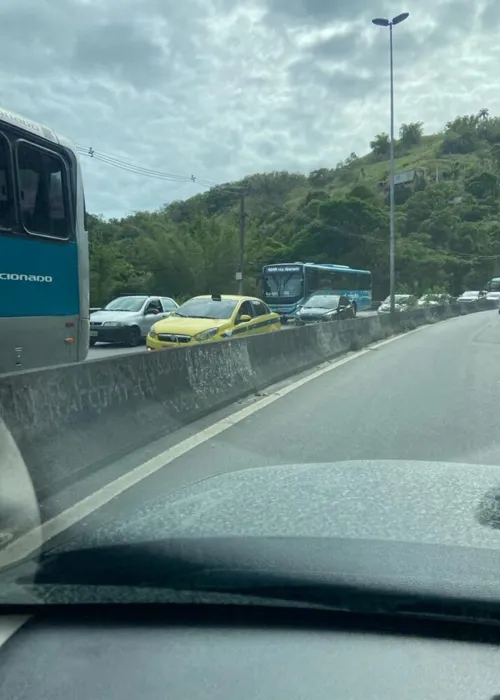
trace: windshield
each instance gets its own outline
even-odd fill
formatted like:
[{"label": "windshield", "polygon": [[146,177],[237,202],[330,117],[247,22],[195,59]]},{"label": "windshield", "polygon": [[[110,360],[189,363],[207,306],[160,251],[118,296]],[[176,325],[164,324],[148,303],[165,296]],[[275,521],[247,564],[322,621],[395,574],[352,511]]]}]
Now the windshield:
[{"label": "windshield", "polygon": [[[182,569],[173,587],[193,592],[199,584],[196,553],[183,549],[186,540],[223,540],[218,556],[241,582],[256,560],[237,558],[244,540],[271,539],[276,591],[281,583],[280,567],[302,572],[282,540],[320,539],[326,562],[350,590],[350,581],[336,556],[347,552],[363,583],[369,567],[388,563],[378,544],[397,541],[408,581],[434,573],[426,558],[404,548],[410,542],[435,546],[446,563],[448,548],[500,550],[500,300],[485,293],[500,294],[500,95],[498,91],[500,0],[376,3],[327,0],[204,0],[121,2],[117,0],[9,0],[0,9],[2,104],[0,111],[0,424],[0,595],[13,551],[29,564],[28,578],[65,548],[75,554],[64,601],[78,602],[84,571],[101,572],[107,557],[91,555],[110,546],[119,584],[143,600],[154,575],[135,588],[130,582],[156,566],[162,591],[170,586],[178,561],[170,548],[194,567]],[[485,568],[466,563],[440,581],[442,589],[468,571],[484,581]],[[93,590],[94,601],[123,600],[114,585]],[[489,593],[500,611],[500,562]],[[360,540],[374,544],[369,563],[353,549]],[[52,599],[61,578],[40,595],[30,589],[34,601]]]},{"label": "windshield", "polygon": [[224,300],[218,301],[210,299],[197,298],[189,301],[180,306],[173,315],[195,318],[228,319],[232,316],[238,302],[231,300]]},{"label": "windshield", "polygon": [[300,298],[303,294],[303,278],[302,273],[298,272],[293,273],[285,272],[277,272],[279,273],[265,274],[263,279],[264,287],[264,293],[266,297],[275,298],[286,298],[295,299]]},{"label": "windshield", "polygon": [[313,308],[336,309],[338,306],[340,297],[333,295],[317,295],[312,297],[305,303],[303,308]]},{"label": "windshield", "polygon": [[104,310],[109,311],[126,311],[135,312],[141,310],[148,297],[141,297],[131,296],[129,297],[120,297],[108,303],[104,308]]}]

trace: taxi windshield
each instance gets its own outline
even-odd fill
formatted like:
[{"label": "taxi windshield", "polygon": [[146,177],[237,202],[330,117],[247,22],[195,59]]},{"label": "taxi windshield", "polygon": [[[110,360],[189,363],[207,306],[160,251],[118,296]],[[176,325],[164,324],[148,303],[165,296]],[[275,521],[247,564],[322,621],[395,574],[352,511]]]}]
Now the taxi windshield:
[{"label": "taxi windshield", "polygon": [[232,315],[235,309],[237,302],[234,300],[228,300],[226,299],[218,300],[203,298],[195,298],[186,302],[180,306],[175,315],[192,318],[202,318],[225,319],[229,319]]}]

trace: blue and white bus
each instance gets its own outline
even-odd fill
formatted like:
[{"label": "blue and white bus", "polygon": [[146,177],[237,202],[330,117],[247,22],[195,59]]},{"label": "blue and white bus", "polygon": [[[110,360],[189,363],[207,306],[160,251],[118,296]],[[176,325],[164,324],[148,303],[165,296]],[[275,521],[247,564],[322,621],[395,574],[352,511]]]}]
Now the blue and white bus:
[{"label": "blue and white bus", "polygon": [[0,108],[0,373],[85,360],[89,345],[89,264],[82,176],[75,149],[64,137],[58,135],[51,129]]},{"label": "blue and white bus", "polygon": [[279,313],[284,322],[291,318],[310,295],[318,291],[338,294],[347,296],[354,304],[356,312],[371,309],[372,301],[372,273],[366,270],[353,269],[348,266],[332,264],[297,263],[281,263],[264,266],[262,272],[262,295],[263,299],[273,311]]}]

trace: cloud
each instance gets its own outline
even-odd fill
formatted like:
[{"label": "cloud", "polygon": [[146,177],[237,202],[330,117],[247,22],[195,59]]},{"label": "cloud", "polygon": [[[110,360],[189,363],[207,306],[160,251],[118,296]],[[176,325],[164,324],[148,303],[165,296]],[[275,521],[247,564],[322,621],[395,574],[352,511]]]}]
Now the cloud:
[{"label": "cloud", "polygon": [[[500,3],[489,0],[408,0],[404,3],[382,0],[375,5],[364,0],[207,0],[142,0],[58,0],[20,0],[0,6],[0,37],[3,51],[0,73],[4,106],[48,125],[70,137],[75,142],[161,172],[224,182],[255,172],[285,169],[304,172],[334,164],[353,151],[362,154],[375,134],[388,129],[388,31],[370,23],[374,14],[390,17],[408,10],[411,18],[394,29],[396,123],[423,120],[427,133],[438,129],[457,114],[477,112],[482,106],[500,114],[496,75],[500,57],[496,36],[500,20]],[[154,209],[173,199],[187,197],[203,189],[190,182],[160,180],[121,170],[97,160],[82,157],[88,210],[115,217],[140,209]]]}]

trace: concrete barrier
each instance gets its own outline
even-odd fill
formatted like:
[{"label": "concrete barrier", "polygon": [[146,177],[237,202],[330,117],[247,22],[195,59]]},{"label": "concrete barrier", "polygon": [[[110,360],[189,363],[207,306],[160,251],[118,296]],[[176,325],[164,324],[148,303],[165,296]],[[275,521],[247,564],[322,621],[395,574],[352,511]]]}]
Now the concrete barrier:
[{"label": "concrete barrier", "polygon": [[39,499],[55,493],[84,475],[155,439],[170,433],[182,426],[286,377],[352,350],[423,324],[491,307],[482,303],[418,309],[391,318],[387,315],[368,317],[338,323],[332,322],[291,329],[288,333],[275,333],[153,353],[134,354],[93,360],[83,363],[16,373],[0,377],[0,415],[16,442],[26,463]]}]

